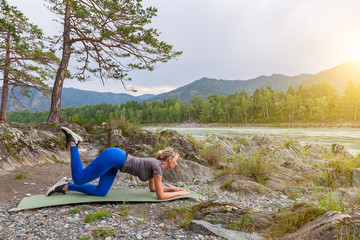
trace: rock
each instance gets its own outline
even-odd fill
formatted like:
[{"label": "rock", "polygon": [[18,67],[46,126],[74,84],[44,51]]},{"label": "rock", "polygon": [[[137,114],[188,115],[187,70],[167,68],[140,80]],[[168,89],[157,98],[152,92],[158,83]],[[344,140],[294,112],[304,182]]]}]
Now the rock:
[{"label": "rock", "polygon": [[60,126],[45,127],[41,124],[37,125],[38,129],[33,128],[25,124],[13,123],[2,123],[0,126],[0,135],[2,136],[0,139],[0,170],[4,170],[7,171],[12,170],[19,166],[26,165],[34,165],[44,163],[48,161],[53,162],[60,160],[64,162],[69,162],[70,158],[68,153],[63,147],[62,135],[60,131]]},{"label": "rock", "polygon": [[186,160],[180,159],[179,159],[178,163],[178,167],[177,167],[173,170],[169,170],[165,169],[163,172],[163,178],[164,180],[172,183],[183,182],[192,182],[196,179],[203,181],[205,181],[211,177],[211,175],[210,168],[206,167],[194,162]]},{"label": "rock", "polygon": [[339,144],[334,143],[334,144],[331,145],[331,149],[332,153],[333,153],[339,156],[340,157],[344,157],[348,158],[352,156],[348,151],[346,151],[344,146]]},{"label": "rock", "polygon": [[282,161],[295,162],[299,159],[298,158],[297,155],[295,151],[291,149],[283,149],[278,152],[276,152],[277,154],[278,159],[281,159]]},{"label": "rock", "polygon": [[226,155],[226,159],[222,159],[224,160],[222,161],[231,160],[236,156],[236,154],[231,143],[225,137],[215,136],[217,135],[213,135],[205,139],[205,145],[206,147],[221,146],[221,147]]},{"label": "rock", "polygon": [[275,196],[276,194],[270,189],[258,183],[252,179],[247,177],[238,175],[226,174],[214,180],[215,181],[211,184],[214,188],[223,189],[230,191],[239,192],[247,194],[253,193],[260,194],[264,194],[268,196]]},{"label": "rock", "polygon": [[307,223],[300,229],[294,233],[286,234],[283,239],[285,240],[300,239],[325,239],[329,240],[342,239],[353,239],[354,236],[360,236],[360,217],[352,217],[351,215],[333,211],[328,211],[323,214],[312,221]]},{"label": "rock", "polygon": [[197,208],[199,209],[194,215],[194,219],[199,220],[204,220],[214,224],[221,224],[227,226],[232,229],[242,229],[261,232],[264,228],[265,229],[272,225],[274,213],[262,211],[262,212],[253,211],[249,208],[241,207],[231,203],[220,202],[210,201],[205,201],[207,202],[200,203]]},{"label": "rock", "polygon": [[128,140],[122,135],[122,130],[120,129],[111,129],[109,133],[109,141],[112,146],[119,147],[121,148],[128,144]]},{"label": "rock", "polygon": [[163,137],[168,144],[170,146],[174,147],[185,159],[197,162],[201,164],[202,164],[206,163],[206,161],[195,154],[199,152],[199,148],[194,144],[189,141],[186,137],[173,130],[165,130],[161,132],[160,133],[161,137]]},{"label": "rock", "polygon": [[151,146],[144,144],[134,144],[125,148],[124,150],[128,153],[134,156],[141,157],[149,157],[149,153],[148,152],[151,148],[152,150]]},{"label": "rock", "polygon": [[305,150],[308,151],[310,158],[321,159],[325,157],[328,151],[329,150],[325,147],[319,144],[309,144],[304,147]]},{"label": "rock", "polygon": [[206,221],[200,220],[192,220],[189,225],[190,230],[196,233],[198,233],[204,235],[214,235],[230,240],[246,240],[251,239],[256,240],[260,240],[265,239],[256,233],[252,233],[237,231],[230,230],[222,228],[216,225],[214,225]]},{"label": "rock", "polygon": [[207,165],[207,161],[194,153],[190,153],[186,158],[188,160],[198,163],[202,165]]}]

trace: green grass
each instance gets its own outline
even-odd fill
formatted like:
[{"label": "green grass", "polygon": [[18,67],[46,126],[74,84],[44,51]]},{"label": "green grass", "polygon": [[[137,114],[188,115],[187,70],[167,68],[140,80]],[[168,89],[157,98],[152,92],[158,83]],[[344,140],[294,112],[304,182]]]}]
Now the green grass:
[{"label": "green grass", "polygon": [[227,180],[225,182],[224,180],[223,186],[226,190],[231,191],[232,189],[231,184],[235,181],[233,180],[235,179],[231,178]]},{"label": "green grass", "polygon": [[266,230],[264,234],[268,235],[271,239],[276,238],[274,239],[281,238],[285,234],[295,232],[307,223],[313,220],[325,212],[326,211],[322,208],[314,205],[310,205],[305,203],[299,203],[287,208],[281,209],[279,213],[276,215],[273,226]]},{"label": "green grass", "polygon": [[329,155],[330,160],[325,163],[326,164],[320,165],[314,165],[323,170],[322,174],[318,177],[314,179],[314,183],[320,186],[333,188],[342,187],[352,187],[352,169],[356,168],[360,168],[360,156],[345,158],[347,157],[337,157],[333,155]]},{"label": "green grass", "polygon": [[21,173],[17,173],[14,177],[14,179],[23,179],[27,178],[27,174],[23,172],[19,172]]},{"label": "green grass", "polygon": [[129,215],[130,211],[130,209],[126,206],[124,205],[119,208],[119,212],[120,216],[125,217]]},{"label": "green grass", "polygon": [[76,208],[71,210],[68,212],[68,215],[73,215],[81,213],[82,209],[80,208]]},{"label": "green grass", "polygon": [[60,160],[54,155],[53,154],[52,158],[55,163],[68,164],[70,163],[68,162],[66,162],[62,160]]},{"label": "green grass", "polygon": [[108,210],[99,210],[99,211],[92,213],[91,213],[85,217],[84,222],[87,223],[105,218],[110,216],[110,212],[109,214]]},{"label": "green grass", "polygon": [[168,218],[178,221],[182,221],[180,223],[180,225],[186,229],[189,229],[189,223],[194,219],[194,215],[196,211],[196,209],[193,205],[193,207],[188,207],[180,206],[182,207],[177,207],[170,209],[167,213]]},{"label": "green grass", "polygon": [[327,211],[331,210],[332,211],[344,212],[345,210],[345,208],[342,202],[337,200],[332,197],[331,193],[327,194],[323,194],[318,196],[318,200],[317,203],[319,206],[320,207]]},{"label": "green grass", "polygon": [[104,238],[114,236],[116,233],[116,231],[105,227],[100,227],[91,231],[91,236],[96,237],[100,237]]},{"label": "green grass", "polygon": [[19,156],[17,154],[20,150],[19,148],[18,150],[18,146],[17,148],[13,143],[9,142],[7,142],[5,143],[8,153],[14,158],[19,159]]}]

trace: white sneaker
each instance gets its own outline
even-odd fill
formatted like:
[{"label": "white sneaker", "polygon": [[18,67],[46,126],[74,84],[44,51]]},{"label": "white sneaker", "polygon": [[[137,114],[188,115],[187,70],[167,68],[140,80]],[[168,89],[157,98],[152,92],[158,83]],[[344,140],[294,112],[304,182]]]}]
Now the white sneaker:
[{"label": "white sneaker", "polygon": [[83,142],[83,138],[69,129],[65,127],[61,127],[61,131],[62,130],[66,137],[66,144],[67,146],[69,142],[72,141],[77,145],[81,142]]},{"label": "white sneaker", "polygon": [[64,186],[68,184],[67,177],[65,177],[63,178],[51,187],[48,190],[46,194],[48,196],[49,196],[55,193],[61,193],[65,194],[65,191],[63,190]]}]

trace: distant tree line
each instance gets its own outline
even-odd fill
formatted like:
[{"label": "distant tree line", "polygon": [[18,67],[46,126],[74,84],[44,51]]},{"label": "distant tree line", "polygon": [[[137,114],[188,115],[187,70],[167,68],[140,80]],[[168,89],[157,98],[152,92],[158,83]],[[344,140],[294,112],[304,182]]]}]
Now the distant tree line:
[{"label": "distant tree line", "polygon": [[[174,98],[149,102],[130,101],[120,105],[102,104],[77,107],[69,107],[62,110],[62,119],[71,122],[82,124],[100,124],[118,119],[142,123],[171,123],[197,121],[195,122],[210,123],[218,122],[225,123],[251,123],[284,122],[331,122],[354,121],[360,120],[360,87],[350,82],[343,94],[337,94],[335,88],[326,82],[319,82],[311,86],[299,85],[295,91],[291,86],[285,91],[274,91],[269,87],[265,89],[257,89],[252,93],[244,91],[226,96],[220,96],[216,94],[210,94],[204,102],[199,95],[195,97],[188,103],[181,102]],[[33,113],[29,111],[15,112],[8,113],[9,121],[26,122],[45,122],[49,112],[37,112]]]}]

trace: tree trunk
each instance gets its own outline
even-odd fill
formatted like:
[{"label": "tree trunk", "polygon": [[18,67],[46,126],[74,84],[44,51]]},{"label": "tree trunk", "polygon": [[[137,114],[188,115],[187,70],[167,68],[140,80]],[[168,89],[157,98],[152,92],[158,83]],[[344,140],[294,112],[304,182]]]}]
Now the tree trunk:
[{"label": "tree trunk", "polygon": [[9,77],[10,57],[10,31],[8,31],[6,41],[6,50],[5,63],[5,67],[3,75],[3,85],[2,94],[1,107],[0,118],[0,122],[6,122],[7,105],[8,99],[9,81]]},{"label": "tree trunk", "polygon": [[354,121],[356,121],[357,117],[357,102],[355,105],[354,117]]},{"label": "tree trunk", "polygon": [[63,50],[62,57],[59,68],[57,72],[52,93],[51,106],[50,112],[48,117],[47,122],[59,122],[61,117],[61,97],[64,79],[65,79],[68,65],[71,53],[71,42],[70,37],[71,27],[70,22],[71,4],[71,0],[68,0],[65,10],[64,28],[63,39]]}]

